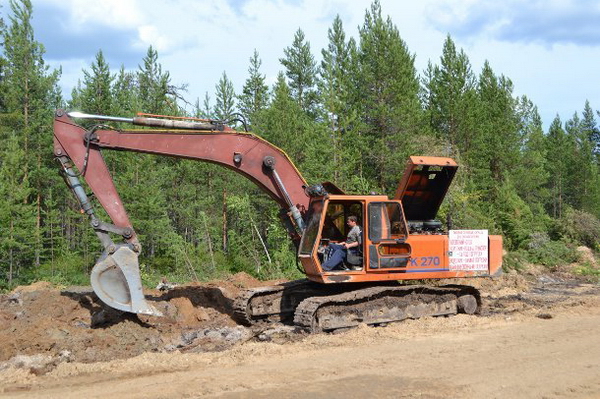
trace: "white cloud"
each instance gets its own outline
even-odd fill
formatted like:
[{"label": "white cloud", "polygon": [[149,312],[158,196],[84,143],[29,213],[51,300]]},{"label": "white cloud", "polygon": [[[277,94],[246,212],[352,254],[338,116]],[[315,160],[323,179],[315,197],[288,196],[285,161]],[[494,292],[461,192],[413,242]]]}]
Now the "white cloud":
[{"label": "white cloud", "polygon": [[430,5],[426,11],[430,23],[438,29],[450,31],[463,38],[471,38],[475,40],[487,37],[502,41],[528,43],[536,43],[548,45],[571,43],[592,46],[600,46],[600,3],[594,0],[537,0],[533,1],[515,0],[477,2],[470,0],[457,1],[442,0],[436,6]]},{"label": "white cloud", "polygon": [[66,15],[65,24],[75,31],[85,29],[86,25],[91,23],[95,25],[103,25],[114,28],[120,28],[134,26],[142,22],[140,17],[143,5],[147,3],[134,0],[102,0],[98,1],[82,0],[37,0],[39,4],[43,3],[63,9]]},{"label": "white cloud", "polygon": [[147,48],[152,45],[156,50],[161,52],[169,50],[170,46],[170,40],[165,36],[160,34],[159,30],[156,26],[150,25],[143,25],[137,28],[139,39],[134,45],[138,47]]},{"label": "white cloud", "polygon": [[[233,4],[226,0],[205,0],[133,1],[38,0],[63,9],[69,24],[80,29],[101,24],[107,29],[131,29],[137,37],[134,45],[137,50],[152,45],[159,51],[159,61],[170,74],[175,83],[189,83],[188,99],[193,103],[198,96],[201,100],[207,90],[213,99],[214,88],[224,69],[239,93],[247,76],[248,60],[256,47],[263,62],[262,70],[271,84],[282,67],[279,62],[284,48],[291,45],[296,30],[300,27],[304,32],[316,59],[320,61],[320,50],[327,45],[327,32],[336,13],[341,15],[347,37],[358,37],[358,26],[363,24],[365,10],[371,6],[371,0],[289,0],[249,0]],[[413,2],[381,0],[383,15],[390,15],[411,52],[415,54],[417,70],[422,71],[430,60],[438,63],[446,33],[450,33],[459,48],[463,47],[471,61],[475,73],[479,72],[485,60],[489,60],[495,72],[505,74],[514,81],[516,94],[526,94],[538,104],[546,126],[558,111],[565,120],[576,110],[581,110],[586,98],[596,110],[600,107],[600,96],[593,82],[600,56],[592,47],[579,45],[577,41],[549,46],[535,37],[543,34],[549,40],[567,30],[570,24],[552,30],[552,22],[571,22],[577,26],[577,10],[583,9],[593,17],[600,9],[600,3],[589,1],[576,2],[572,0],[528,1],[425,0]],[[74,85],[81,72],[81,66],[70,72],[71,64],[64,64],[63,81],[72,80],[64,86]],[[584,19],[578,32],[595,34],[597,29]],[[507,26],[516,27],[519,37],[509,38]],[[97,49],[92,48],[89,57],[90,62]],[[538,27],[547,29],[540,34]]]}]

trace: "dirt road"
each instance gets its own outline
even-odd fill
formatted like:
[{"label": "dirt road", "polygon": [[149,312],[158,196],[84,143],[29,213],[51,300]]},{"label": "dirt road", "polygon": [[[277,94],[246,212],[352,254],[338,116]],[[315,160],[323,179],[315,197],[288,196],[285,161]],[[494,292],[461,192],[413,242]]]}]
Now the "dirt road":
[{"label": "dirt road", "polygon": [[579,305],[553,309],[551,314],[530,312],[477,317],[461,315],[453,317],[410,321],[378,328],[364,327],[338,334],[323,334],[306,337],[300,341],[284,344],[248,342],[224,352],[192,354],[171,353],[142,355],[131,359],[92,364],[64,363],[42,377],[24,377],[19,383],[17,374],[5,388],[4,395],[10,397],[104,398],[245,397],[337,398],[360,397],[429,398],[600,398],[600,310],[597,299],[589,298]]},{"label": "dirt road", "polygon": [[484,303],[482,315],[412,320],[381,327],[366,327],[326,334],[309,335],[288,326],[248,328],[236,325],[231,318],[231,301],[240,287],[261,283],[239,274],[227,280],[178,288],[168,292],[153,294],[169,316],[158,319],[103,313],[87,289],[58,290],[44,283],[23,287],[0,297],[0,397],[103,398],[173,398],[186,397],[253,398],[257,397],[314,398],[382,397],[405,398],[600,398],[600,284],[557,274],[520,275],[508,274],[500,279],[467,281],[482,291]]}]

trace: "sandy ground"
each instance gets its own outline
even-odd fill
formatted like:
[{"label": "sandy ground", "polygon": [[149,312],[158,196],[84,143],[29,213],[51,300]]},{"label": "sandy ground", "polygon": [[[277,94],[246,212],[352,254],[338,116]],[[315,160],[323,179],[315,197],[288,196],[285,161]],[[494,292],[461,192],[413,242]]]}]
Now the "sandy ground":
[{"label": "sandy ground", "polygon": [[[235,326],[228,315],[228,295],[216,295],[217,283],[196,287],[191,307],[178,295],[163,301],[174,306],[169,322],[135,321],[130,318],[115,319],[95,328],[79,299],[46,286],[26,287],[0,300],[0,353],[5,361],[0,364],[0,396],[5,397],[116,398],[243,397],[337,398],[360,397],[431,398],[600,398],[600,285],[556,274],[538,274],[529,276],[507,275],[497,280],[475,280],[470,283],[481,288],[485,306],[482,315],[413,320],[381,327],[362,327],[330,334],[305,335],[290,328],[262,331]],[[61,311],[47,309],[54,322],[27,313],[39,301],[62,303]],[[235,277],[222,283],[225,293],[256,283],[246,276]],[[36,329],[35,320],[46,322],[44,329]],[[222,304],[203,307],[218,298]]]}]

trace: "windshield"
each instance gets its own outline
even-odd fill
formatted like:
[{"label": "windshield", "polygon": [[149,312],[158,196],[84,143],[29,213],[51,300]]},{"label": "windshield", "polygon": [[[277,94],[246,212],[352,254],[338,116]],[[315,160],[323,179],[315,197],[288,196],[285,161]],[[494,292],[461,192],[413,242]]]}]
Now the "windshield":
[{"label": "windshield", "polygon": [[315,200],[311,202],[307,218],[307,226],[301,240],[299,254],[304,255],[311,255],[316,242],[319,230],[321,217],[323,209],[323,200]]}]

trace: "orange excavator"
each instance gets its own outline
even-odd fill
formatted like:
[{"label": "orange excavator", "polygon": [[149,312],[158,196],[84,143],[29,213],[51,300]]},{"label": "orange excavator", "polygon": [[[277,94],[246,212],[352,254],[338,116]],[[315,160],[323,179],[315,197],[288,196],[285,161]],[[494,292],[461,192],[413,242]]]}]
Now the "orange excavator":
[{"label": "orange excavator", "polygon": [[[91,284],[98,297],[108,306],[125,312],[162,316],[143,295],[138,259],[142,249],[101,153],[103,149],[140,152],[210,162],[224,166],[248,178],[269,195],[281,208],[281,219],[296,247],[298,259],[306,275],[305,279],[272,286],[245,290],[234,302],[234,314],[238,322],[248,325],[267,320],[288,320],[311,331],[329,331],[361,324],[381,324],[410,318],[478,312],[481,306],[480,294],[475,288],[464,285],[421,285],[409,280],[442,279],[497,275],[501,273],[502,255],[502,237],[488,234],[487,230],[446,230],[435,217],[457,170],[457,165],[451,158],[411,156],[393,199],[380,195],[347,195],[332,183],[308,185],[289,157],[280,149],[255,134],[236,131],[218,121],[150,116],[125,118],[56,110],[54,122],[54,154],[60,164],[65,181],[75,195],[105,250],[91,271]],[[354,224],[360,233],[352,251],[348,249],[334,267],[323,267],[331,257],[334,243],[343,243]],[[111,220],[103,222],[95,212],[80,179],[85,181]],[[137,125],[143,129],[115,129],[99,122],[89,129],[76,124],[74,119]]]}]

